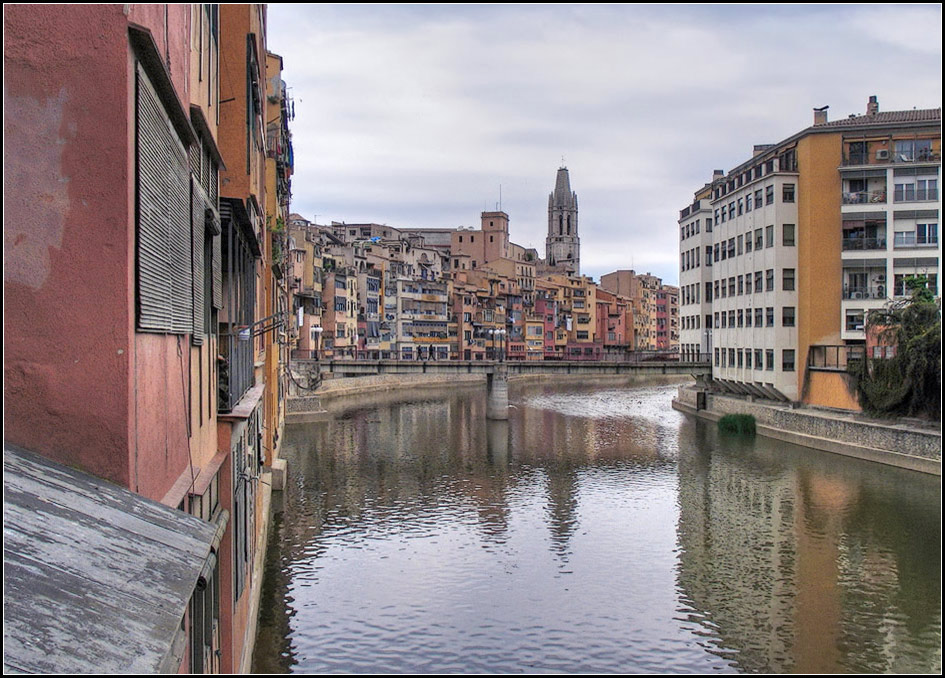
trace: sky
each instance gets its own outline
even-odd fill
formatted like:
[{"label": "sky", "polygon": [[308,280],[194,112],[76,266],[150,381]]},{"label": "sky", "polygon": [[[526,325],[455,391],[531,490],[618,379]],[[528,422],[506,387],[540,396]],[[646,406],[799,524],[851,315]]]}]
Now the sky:
[{"label": "sky", "polygon": [[813,108],[829,105],[829,121],[865,112],[868,97],[877,95],[881,111],[938,108],[942,100],[942,5],[658,5],[269,5],[268,11],[268,49],[284,57],[284,77],[296,109],[292,129],[295,158],[292,211],[319,222],[381,223],[400,228],[480,227],[479,212],[500,207],[510,215],[511,240],[544,253],[548,198],[563,160],[578,198],[582,272],[598,280],[603,273],[625,268],[654,273],[670,284],[678,283],[678,216],[716,169],[728,170],[750,158],[753,144],[779,142],[813,123]]}]

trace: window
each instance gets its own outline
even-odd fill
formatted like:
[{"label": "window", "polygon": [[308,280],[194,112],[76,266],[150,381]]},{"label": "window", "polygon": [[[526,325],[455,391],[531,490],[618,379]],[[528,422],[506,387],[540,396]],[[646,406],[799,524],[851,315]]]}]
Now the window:
[{"label": "window", "polygon": [[729,327],[734,328],[735,326],[735,310],[730,310],[728,313]]},{"label": "window", "polygon": [[763,288],[762,285],[762,276],[763,274],[761,270],[755,272],[754,276],[754,287],[756,293],[761,293]]},{"label": "window", "polygon": [[752,313],[751,309],[747,309],[745,312],[745,326],[748,327],[752,327]]},{"label": "window", "polygon": [[795,371],[795,351],[792,349],[786,349],[782,351],[782,371],[789,372]]},{"label": "window", "polygon": [[787,203],[793,203],[795,200],[795,186],[793,183],[787,184],[788,183],[782,185],[782,202]]},{"label": "window", "polygon": [[728,348],[728,367],[735,367],[735,348]]},{"label": "window", "polygon": [[744,278],[745,278],[745,294],[752,294],[752,279],[750,274],[746,274]]},{"label": "window", "polygon": [[762,307],[756,307],[755,310],[755,321],[754,323],[755,327],[764,327],[764,312]]},{"label": "window", "polygon": [[783,246],[795,246],[795,224],[782,224],[782,242]]},{"label": "window", "polygon": [[755,357],[755,369],[759,370],[763,369],[763,364],[762,349],[755,349],[754,353]]},{"label": "window", "polygon": [[769,248],[774,246],[774,225],[768,225],[765,229],[765,247]]},{"label": "window", "polygon": [[741,296],[744,292],[744,278],[741,274],[737,278],[737,294]]},{"label": "window", "polygon": [[736,292],[736,279],[734,276],[729,278],[728,289],[728,296],[735,296]]},{"label": "window", "polygon": [[748,212],[752,211],[752,194],[750,193],[749,192],[745,199],[745,211]]},{"label": "window", "polygon": [[795,269],[791,268],[786,268],[782,270],[782,289],[785,291],[791,291],[795,290]]},{"label": "window", "polygon": [[782,307],[782,326],[787,327],[795,327],[795,307]]},{"label": "window", "polygon": [[740,255],[743,253],[743,243],[744,239],[742,235],[738,235],[737,240],[737,254]]},{"label": "window", "polygon": [[744,313],[742,309],[737,310],[737,325],[739,328],[743,327],[744,323]]},{"label": "window", "polygon": [[765,369],[768,371],[773,371],[774,367],[774,350],[768,348],[765,352]]},{"label": "window", "polygon": [[728,258],[734,258],[736,252],[735,237],[728,239]]},{"label": "window", "polygon": [[718,367],[720,364],[720,352],[719,348],[715,348],[714,351],[714,366]]},{"label": "window", "polygon": [[[137,330],[190,335],[194,330],[194,279],[195,263],[191,257],[194,235],[191,211],[191,193],[187,154],[165,108],[140,64],[137,73],[137,113],[136,140],[138,159],[137,203],[138,213],[136,248],[137,252]],[[204,220],[199,219],[200,250],[203,254]],[[204,268],[201,260],[199,270]]]},{"label": "window", "polygon": [[774,307],[767,307],[765,315],[766,319],[766,327],[774,327]]},{"label": "window", "polygon": [[745,349],[744,353],[745,357],[745,367],[750,370],[752,366],[752,353],[751,349]]},{"label": "window", "polygon": [[907,140],[895,141],[895,153],[894,160],[897,162],[906,162],[930,160],[932,156],[931,140],[926,139],[920,140]]},{"label": "window", "polygon": [[774,203],[774,185],[770,185],[765,187],[765,204],[770,205]]},{"label": "window", "polygon": [[751,231],[745,235],[744,241],[746,254],[752,252],[752,242]]},{"label": "window", "polygon": [[[762,189],[757,189],[754,194],[754,200],[756,208],[760,208],[763,204]],[[759,171],[758,175],[756,176],[760,177],[760,167],[756,169]]]},{"label": "window", "polygon": [[735,218],[736,203],[733,201],[729,203],[728,208],[728,214],[729,220],[731,220]]},{"label": "window", "polygon": [[755,236],[754,243],[754,250],[760,250],[764,247],[763,236],[763,231],[759,228],[754,231]]},{"label": "window", "polygon": [[740,216],[743,214],[743,205],[744,203],[742,198],[737,199],[737,215]]},{"label": "window", "polygon": [[774,269],[767,269],[765,273],[765,287],[766,291],[774,291]]},{"label": "window", "polygon": [[845,329],[848,331],[863,331],[864,327],[864,311],[860,309],[851,309],[846,311],[845,324]]}]

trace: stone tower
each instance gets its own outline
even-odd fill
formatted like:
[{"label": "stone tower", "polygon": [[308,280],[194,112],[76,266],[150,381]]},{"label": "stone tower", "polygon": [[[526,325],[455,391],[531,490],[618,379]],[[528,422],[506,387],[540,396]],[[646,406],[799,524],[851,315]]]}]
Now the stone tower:
[{"label": "stone tower", "polygon": [[578,208],[577,193],[571,192],[568,169],[563,166],[558,169],[554,191],[549,195],[548,214],[548,234],[546,240],[546,261],[548,265],[574,275],[580,275],[580,243],[578,235]]}]

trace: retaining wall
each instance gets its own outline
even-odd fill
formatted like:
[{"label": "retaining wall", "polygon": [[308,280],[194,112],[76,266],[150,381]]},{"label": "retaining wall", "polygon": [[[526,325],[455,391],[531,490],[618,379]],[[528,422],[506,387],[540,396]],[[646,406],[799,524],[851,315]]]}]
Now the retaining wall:
[{"label": "retaining wall", "polygon": [[755,402],[735,397],[707,394],[705,410],[696,410],[697,388],[681,387],[673,405],[675,409],[716,421],[726,414],[749,414],[755,417],[758,433],[773,438],[821,450],[934,474],[941,475],[941,432],[897,424],[888,424],[862,420],[852,415],[807,409],[796,409],[790,406]]}]

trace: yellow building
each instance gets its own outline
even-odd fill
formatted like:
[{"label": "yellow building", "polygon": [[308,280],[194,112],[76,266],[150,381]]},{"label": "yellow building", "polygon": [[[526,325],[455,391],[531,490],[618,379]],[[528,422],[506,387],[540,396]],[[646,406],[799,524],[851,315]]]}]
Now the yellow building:
[{"label": "yellow building", "polygon": [[734,392],[857,411],[854,385],[846,370],[847,361],[864,355],[866,348],[865,319],[869,311],[906,295],[905,280],[915,274],[926,276],[936,297],[941,265],[940,219],[941,109],[880,112],[877,97],[870,97],[865,114],[828,122],[825,109],[814,109],[814,124],[777,144],[756,146],[753,157],[729,172],[714,175],[706,214],[712,244],[706,248],[703,265],[711,266],[712,284],[704,286],[703,305],[710,300],[712,340],[713,380]]}]

